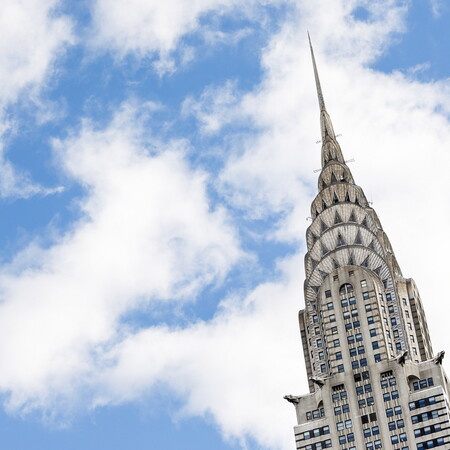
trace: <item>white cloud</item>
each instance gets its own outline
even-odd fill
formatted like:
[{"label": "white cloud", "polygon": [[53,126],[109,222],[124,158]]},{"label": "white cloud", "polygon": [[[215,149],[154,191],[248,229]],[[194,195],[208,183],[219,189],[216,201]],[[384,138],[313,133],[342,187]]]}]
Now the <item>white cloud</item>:
[{"label": "white cloud", "polygon": [[96,0],[93,9],[93,19],[92,42],[97,48],[101,48],[111,51],[121,58],[128,54],[132,54],[140,58],[151,58],[157,54],[159,58],[155,63],[156,70],[161,74],[175,70],[175,63],[173,57],[173,53],[176,49],[182,53],[181,60],[191,61],[193,48],[180,40],[184,37],[200,32],[200,36],[211,46],[219,42],[235,43],[248,33],[249,28],[245,26],[233,31],[222,31],[220,25],[220,21],[211,24],[202,23],[202,19],[212,15],[217,18],[233,14],[241,20],[248,16],[253,18],[258,17],[259,4],[253,0],[240,1],[236,0],[199,0],[192,2],[187,2],[183,0],[169,0],[162,2],[156,0]]},{"label": "white cloud", "polygon": [[77,403],[78,389],[84,390],[100,368],[104,351],[119,341],[127,325],[120,326],[121,315],[144,308],[156,301],[186,301],[194,298],[202,288],[212,283],[220,283],[232,266],[243,256],[237,238],[223,209],[210,207],[206,191],[207,179],[204,173],[191,170],[183,157],[183,145],[177,141],[162,145],[156,138],[148,138],[147,119],[141,115],[146,105],[139,105],[139,115],[131,105],[125,105],[106,129],[96,129],[86,121],[78,133],[62,141],[55,142],[62,169],[86,188],[86,196],[79,204],[84,216],[49,249],[42,249],[35,245],[28,248],[0,272],[0,289],[2,300],[0,307],[0,364],[3,368],[0,375],[0,388],[7,396],[7,406],[11,411],[37,409],[61,412],[59,402]]},{"label": "white cloud", "polygon": [[239,439],[244,449],[247,437],[256,440],[258,448],[279,449],[290,449],[293,444],[292,428],[295,422],[294,408],[282,399],[284,395],[307,390],[306,382],[301,383],[299,376],[304,370],[301,360],[301,346],[296,317],[298,309],[298,296],[302,289],[303,280],[298,275],[302,265],[301,255],[285,260],[279,267],[280,275],[277,281],[262,284],[243,299],[234,297],[224,301],[217,315],[209,322],[200,322],[186,329],[151,328],[131,336],[112,350],[108,356],[113,362],[111,368],[106,370],[101,378],[101,395],[97,401],[101,404],[115,403],[137,399],[156,385],[169,388],[178,395],[184,404],[181,415],[212,416],[227,439]]},{"label": "white cloud", "polygon": [[[73,42],[72,28],[71,21],[65,16],[57,14],[56,9],[60,2],[56,0],[3,0],[0,4],[0,28],[1,32],[0,47],[0,108],[1,138],[6,131],[14,132],[14,128],[21,126],[15,124],[14,119],[5,117],[5,109],[19,100],[40,104],[38,99],[40,90],[49,84],[56,69],[55,64],[58,58],[67,46]],[[27,197],[37,194],[45,195],[54,191],[42,187],[34,183],[28,174],[21,173],[6,160],[4,145],[1,145],[0,166],[0,196]]]},{"label": "white cloud", "polygon": [[434,18],[440,18],[443,12],[446,8],[445,3],[441,0],[429,0],[432,13]]}]

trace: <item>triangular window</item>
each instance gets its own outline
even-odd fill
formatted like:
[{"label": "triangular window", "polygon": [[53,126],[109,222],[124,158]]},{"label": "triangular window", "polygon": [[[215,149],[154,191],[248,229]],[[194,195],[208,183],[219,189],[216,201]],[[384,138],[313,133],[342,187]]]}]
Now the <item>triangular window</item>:
[{"label": "triangular window", "polygon": [[349,222],[355,222],[355,223],[357,222],[354,211],[352,209],[352,211],[349,218]]},{"label": "triangular window", "polygon": [[354,254],[350,253],[349,262],[348,260],[348,265],[355,265],[353,255]]},{"label": "triangular window", "polygon": [[346,244],[341,234],[342,233],[338,233],[338,237],[336,246],[338,247],[346,245]]},{"label": "triangular window", "polygon": [[363,262],[360,264],[364,267],[368,267],[369,263],[369,256],[367,256]]},{"label": "triangular window", "polygon": [[334,224],[338,224],[343,222],[343,221],[338,212],[339,211],[336,211],[334,220]]},{"label": "triangular window", "polygon": [[360,232],[359,230],[358,230],[354,243],[356,245],[361,245],[362,243]]},{"label": "triangular window", "polygon": [[333,196],[333,202],[334,204],[339,203],[339,198],[338,198],[336,193],[334,193]]},{"label": "triangular window", "polygon": [[351,202],[348,190],[345,197],[345,202]]},{"label": "triangular window", "polygon": [[333,171],[331,177],[331,182],[334,183],[338,182],[337,181],[337,179]]},{"label": "triangular window", "polygon": [[322,219],[321,221],[321,231],[322,233],[328,229],[328,227]]}]

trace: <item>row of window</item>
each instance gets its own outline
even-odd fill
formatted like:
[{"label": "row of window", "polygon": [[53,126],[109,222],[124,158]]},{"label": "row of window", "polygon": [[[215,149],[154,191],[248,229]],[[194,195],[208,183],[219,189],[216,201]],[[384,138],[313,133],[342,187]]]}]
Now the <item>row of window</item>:
[{"label": "row of window", "polygon": [[366,449],[368,449],[369,450],[382,448],[382,444],[381,440],[377,440],[373,442],[367,442],[366,445]]},{"label": "row of window", "polygon": [[319,419],[320,417],[324,417],[325,415],[325,411],[323,407],[321,408],[316,410],[310,411],[307,412],[306,415],[307,420]]},{"label": "row of window", "polygon": [[342,435],[338,437],[339,444],[342,445],[346,444],[347,442],[350,443],[355,441],[355,438],[354,433],[350,433],[346,435]]},{"label": "row of window", "polygon": [[372,392],[372,388],[370,383],[367,384],[363,386],[357,386],[356,389],[356,393],[359,397],[359,395],[363,395],[364,393],[368,393]]},{"label": "row of window", "polygon": [[399,443],[400,442],[406,442],[407,440],[407,435],[406,433],[402,433],[398,435],[392,435],[391,438],[391,443],[394,444],[394,445]]},{"label": "row of window", "polygon": [[424,422],[439,417],[439,412],[445,408],[441,408],[434,410],[425,412],[417,415],[411,416],[412,423],[414,424]]},{"label": "row of window", "polygon": [[366,405],[368,406],[372,406],[374,403],[374,399],[373,397],[369,397],[366,399],[362,399],[358,400],[358,404],[360,409],[366,407]]},{"label": "row of window", "polygon": [[385,389],[389,387],[390,386],[394,386],[398,383],[396,383],[396,379],[395,377],[392,377],[388,378],[382,378],[380,381],[381,388]]},{"label": "row of window", "polygon": [[404,428],[405,426],[404,419],[397,419],[399,420],[389,422],[388,425],[389,430],[392,431],[396,430],[397,429]]},{"label": "row of window", "polygon": [[344,430],[344,428],[347,429],[352,428],[352,420],[350,419],[347,420],[339,422],[337,422],[336,427],[337,425],[337,430],[340,431]]},{"label": "row of window", "polygon": [[421,381],[417,381],[413,382],[413,387],[414,391],[415,391],[423,389],[434,386],[433,378],[430,377],[430,378],[419,380]]},{"label": "row of window", "polygon": [[436,423],[438,424],[435,424],[417,429],[414,430],[415,437],[418,437],[430,434],[436,432],[441,431],[442,429],[442,424],[440,423]]},{"label": "row of window", "polygon": [[331,439],[327,439],[327,440],[316,443],[305,445],[307,446],[300,447],[301,449],[310,450],[321,450],[327,448],[332,448]]},{"label": "row of window", "polygon": [[386,402],[400,398],[399,397],[399,395],[398,390],[395,390],[391,392],[387,392],[383,394],[383,400]]},{"label": "row of window", "polygon": [[334,407],[334,413],[335,415],[339,415],[344,413],[348,413],[350,410],[350,408],[348,404],[343,404],[345,405],[339,406]]},{"label": "row of window", "polygon": [[386,408],[386,416],[389,417],[393,417],[391,416],[402,414],[402,410],[401,406],[396,406],[392,408]]},{"label": "row of window", "polygon": [[314,430],[305,431],[303,434],[303,440],[306,440],[328,434],[330,433],[329,425],[313,429]]},{"label": "row of window", "polygon": [[445,445],[445,442],[443,437],[441,437],[427,441],[426,442],[417,444],[417,450],[421,450],[433,448]]},{"label": "row of window", "polygon": [[367,428],[363,429],[363,432],[364,438],[368,438],[372,436],[372,435],[374,436],[380,434],[379,426],[375,426],[371,428]]},{"label": "row of window", "polygon": [[409,407],[411,411],[417,409],[436,404],[437,402],[442,401],[441,396],[441,395],[437,396],[432,396],[412,402],[409,403]]}]

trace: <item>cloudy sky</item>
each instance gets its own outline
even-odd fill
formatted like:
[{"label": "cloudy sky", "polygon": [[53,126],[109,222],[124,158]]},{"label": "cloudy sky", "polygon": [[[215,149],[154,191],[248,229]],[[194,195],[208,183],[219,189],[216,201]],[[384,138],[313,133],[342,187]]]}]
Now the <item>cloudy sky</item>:
[{"label": "cloudy sky", "polygon": [[450,5],[441,0],[69,0],[1,0],[0,5],[0,369],[2,447],[11,450],[160,450],[293,449],[294,408],[281,397],[308,391],[296,316],[302,304],[304,237],[320,164],[319,117],[306,32],[312,35],[328,110],[357,183],[363,186],[390,237],[405,277],[414,277],[419,286],[429,320],[435,351],[450,348],[445,332],[450,308],[443,281],[450,277],[448,227],[450,219]]}]

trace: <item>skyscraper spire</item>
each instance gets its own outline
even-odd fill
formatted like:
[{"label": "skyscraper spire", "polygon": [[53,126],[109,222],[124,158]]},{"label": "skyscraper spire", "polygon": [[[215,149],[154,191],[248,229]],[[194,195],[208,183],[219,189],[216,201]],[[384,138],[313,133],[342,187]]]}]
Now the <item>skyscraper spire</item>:
[{"label": "skyscraper spire", "polygon": [[313,65],[314,72],[316,85],[317,92],[319,103],[320,111],[322,111],[326,110],[325,104],[323,96],[319,77],[316,63],[313,49],[309,32],[308,30],[308,37],[310,48]]},{"label": "skyscraper spire", "polygon": [[312,60],[314,72],[320,111],[320,118],[322,142],[322,168],[329,160],[333,159],[345,164],[339,144],[337,142],[332,123],[329,115],[326,109],[316,63],[313,49],[310,36],[308,31],[308,36]]}]

